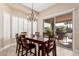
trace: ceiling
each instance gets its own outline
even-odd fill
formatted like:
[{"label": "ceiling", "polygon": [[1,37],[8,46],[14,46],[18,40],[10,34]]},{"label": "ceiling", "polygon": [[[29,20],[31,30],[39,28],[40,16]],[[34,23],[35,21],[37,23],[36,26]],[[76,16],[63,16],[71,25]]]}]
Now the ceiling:
[{"label": "ceiling", "polygon": [[[56,4],[54,3],[33,3],[33,9],[38,12],[42,11],[46,9],[52,5]],[[27,7],[32,8],[32,3],[23,3],[23,5]]]}]

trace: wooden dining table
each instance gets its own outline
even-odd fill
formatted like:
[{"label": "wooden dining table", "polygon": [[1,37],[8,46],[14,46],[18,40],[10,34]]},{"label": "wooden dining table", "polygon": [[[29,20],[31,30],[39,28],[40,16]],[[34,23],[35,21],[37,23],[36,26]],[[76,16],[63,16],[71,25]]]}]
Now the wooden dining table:
[{"label": "wooden dining table", "polygon": [[[46,54],[45,48],[46,44],[47,41],[48,43],[49,38],[45,38],[41,37],[36,38],[34,37],[35,38],[28,37],[26,37],[30,39],[26,39],[34,43],[37,43],[39,45],[40,43],[43,47],[42,50],[43,48],[42,52],[43,50],[42,55],[43,56],[47,55]],[[55,57],[56,55],[56,43],[53,37],[54,44],[55,46],[54,51],[55,49]]]}]

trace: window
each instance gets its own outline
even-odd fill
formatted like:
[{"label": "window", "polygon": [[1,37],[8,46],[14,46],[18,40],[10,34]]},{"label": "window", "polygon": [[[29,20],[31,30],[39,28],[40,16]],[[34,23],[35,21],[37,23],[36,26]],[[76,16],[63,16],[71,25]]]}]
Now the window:
[{"label": "window", "polygon": [[18,33],[18,27],[19,29],[18,24],[18,17],[14,16],[12,16],[12,37],[15,38],[15,34]]},{"label": "window", "polygon": [[23,22],[23,18],[21,17],[19,17],[19,33],[23,32],[24,28]]},{"label": "window", "polygon": [[3,28],[3,35],[4,39],[10,39],[10,15],[7,13],[3,13],[3,26],[2,24]]},{"label": "window", "polygon": [[24,32],[27,32],[27,19],[24,18]]},{"label": "window", "polygon": [[28,20],[27,23],[27,27],[28,31],[26,32],[29,34],[27,34],[30,38],[31,34],[31,30],[32,32],[31,25],[31,21]]},{"label": "window", "polygon": [[33,33],[34,35],[36,31],[37,33],[37,21],[33,21]]}]

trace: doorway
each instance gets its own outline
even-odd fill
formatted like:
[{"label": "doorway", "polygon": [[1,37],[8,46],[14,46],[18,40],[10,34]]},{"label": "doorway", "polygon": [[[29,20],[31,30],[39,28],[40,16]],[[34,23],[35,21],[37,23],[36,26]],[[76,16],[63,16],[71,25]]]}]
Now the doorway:
[{"label": "doorway", "polygon": [[[44,20],[44,24],[43,29],[44,33],[49,32],[50,32],[52,36],[56,38],[56,45],[63,48],[70,50],[73,50],[73,45],[72,47],[73,43],[72,45],[73,41],[73,29],[72,18],[73,18],[72,14],[73,16],[72,12],[67,13],[62,15],[55,16],[55,20],[53,17],[48,19],[46,19]],[[55,30],[55,34],[54,36],[54,32]],[[46,37],[46,36],[47,35],[43,36]]]},{"label": "doorway", "polygon": [[[57,45],[64,48],[71,50],[72,50],[72,44],[73,40],[72,42],[73,37],[72,39],[73,35],[73,31],[72,20],[72,11],[71,13],[63,14],[65,15],[56,16],[56,21],[55,25],[56,31]],[[59,32],[58,33],[58,31],[59,31]]]}]

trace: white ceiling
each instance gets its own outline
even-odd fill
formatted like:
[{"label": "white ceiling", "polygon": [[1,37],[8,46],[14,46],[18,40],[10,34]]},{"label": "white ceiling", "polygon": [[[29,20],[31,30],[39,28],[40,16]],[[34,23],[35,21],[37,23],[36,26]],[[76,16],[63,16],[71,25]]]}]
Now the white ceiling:
[{"label": "white ceiling", "polygon": [[[33,9],[39,12],[45,9],[46,9],[52,5],[56,4],[54,3],[33,3]],[[32,8],[32,3],[23,3],[23,5],[28,6],[26,7]]]}]

